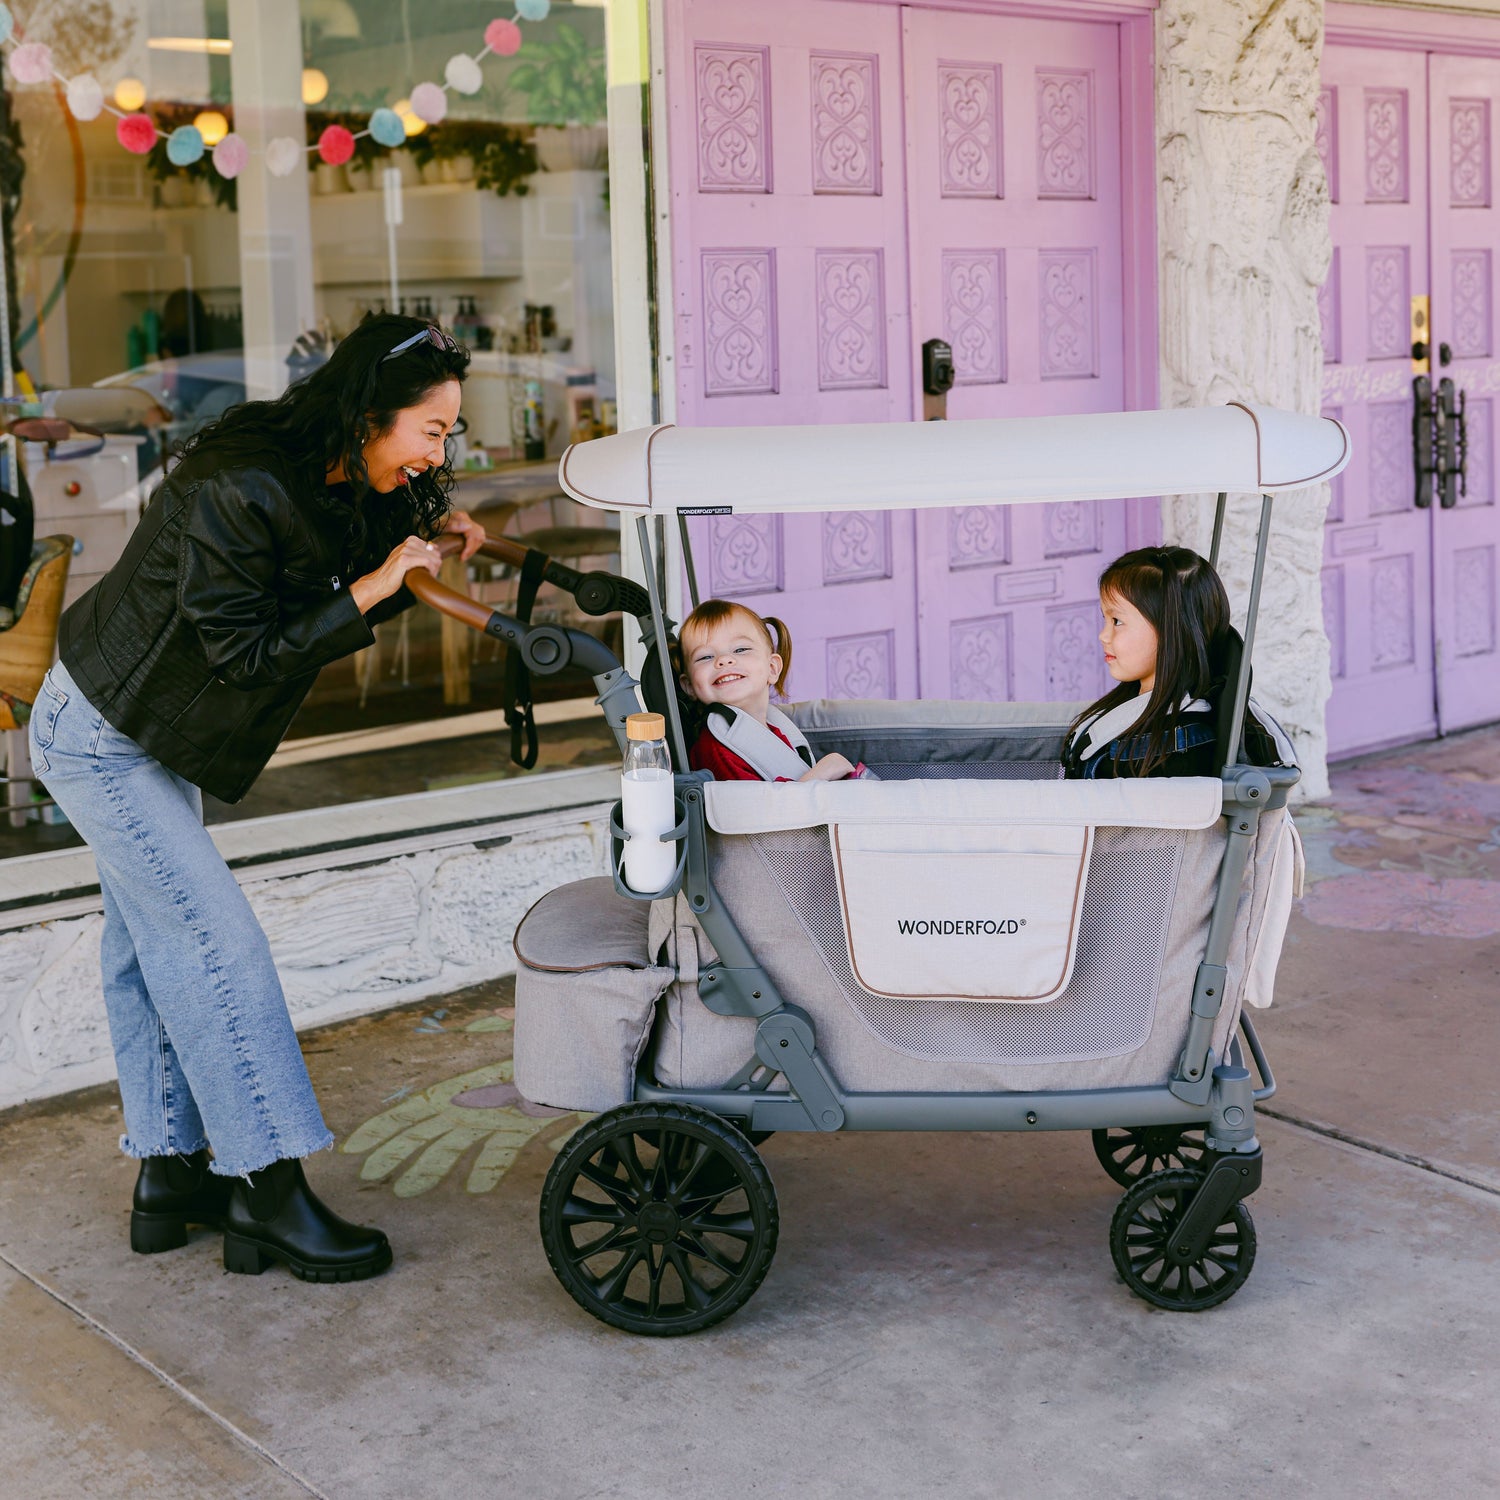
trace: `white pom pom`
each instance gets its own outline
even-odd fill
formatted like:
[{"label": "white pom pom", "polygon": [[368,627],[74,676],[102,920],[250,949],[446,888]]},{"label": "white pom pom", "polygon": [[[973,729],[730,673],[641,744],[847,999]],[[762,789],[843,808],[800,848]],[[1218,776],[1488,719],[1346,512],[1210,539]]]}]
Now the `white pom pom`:
[{"label": "white pom pom", "polygon": [[459,93],[465,95],[471,95],[477,93],[483,85],[483,75],[479,64],[470,55],[458,54],[449,59],[445,68],[445,79],[449,86]]},{"label": "white pom pom", "polygon": [[104,102],[103,88],[91,74],[81,74],[68,82],[66,94],[68,109],[78,121],[92,121],[100,115]]},{"label": "white pom pom", "polygon": [[273,140],[267,145],[265,155],[267,168],[275,177],[285,177],[295,171],[300,159],[305,156],[305,148],[293,138],[281,137]]}]

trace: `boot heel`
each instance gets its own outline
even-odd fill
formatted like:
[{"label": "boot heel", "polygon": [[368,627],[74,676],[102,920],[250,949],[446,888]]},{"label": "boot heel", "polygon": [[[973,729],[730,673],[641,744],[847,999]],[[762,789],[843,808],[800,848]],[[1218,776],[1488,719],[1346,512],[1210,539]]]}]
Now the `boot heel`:
[{"label": "boot heel", "polygon": [[180,1248],[188,1243],[187,1222],[181,1217],[162,1217],[132,1211],[130,1229],[130,1246],[136,1254],[153,1254]]},{"label": "boot heel", "polygon": [[227,1272],[245,1274],[260,1275],[274,1259],[252,1242],[227,1233],[224,1238],[223,1261],[224,1268]]}]

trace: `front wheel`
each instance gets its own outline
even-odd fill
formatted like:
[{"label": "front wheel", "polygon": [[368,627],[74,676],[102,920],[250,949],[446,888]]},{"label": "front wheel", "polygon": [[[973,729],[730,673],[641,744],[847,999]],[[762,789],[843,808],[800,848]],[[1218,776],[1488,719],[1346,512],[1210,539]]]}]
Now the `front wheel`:
[{"label": "front wheel", "polygon": [[712,1113],[687,1105],[627,1104],[595,1117],[570,1138],[547,1174],[540,1205],[541,1236],[551,1267],[566,1290],[587,1311],[605,1323],[631,1332],[658,1336],[694,1333],[727,1318],[747,1301],[763,1280],[775,1251],[780,1220],[774,1188],[762,1162],[742,1133]]},{"label": "front wheel", "polygon": [[1110,1229],[1110,1249],[1118,1272],[1132,1292],[1156,1306],[1169,1310],[1198,1311],[1220,1304],[1234,1294],[1248,1278],[1255,1259],[1256,1237],[1252,1219],[1243,1201],[1233,1204],[1225,1213],[1198,1259],[1187,1263],[1176,1262],[1167,1254],[1170,1238],[1205,1178],[1197,1171],[1173,1170],[1153,1173],[1141,1179],[1125,1194],[1114,1214]]}]

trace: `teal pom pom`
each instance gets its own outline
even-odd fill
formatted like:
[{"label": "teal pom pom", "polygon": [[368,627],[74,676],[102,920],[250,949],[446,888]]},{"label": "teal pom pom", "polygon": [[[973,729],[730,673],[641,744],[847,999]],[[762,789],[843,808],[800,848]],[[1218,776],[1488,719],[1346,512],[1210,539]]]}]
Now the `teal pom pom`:
[{"label": "teal pom pom", "polygon": [[201,132],[195,126],[181,126],[171,132],[167,144],[167,153],[169,161],[175,166],[184,167],[196,162],[204,156],[205,146]]},{"label": "teal pom pom", "polygon": [[0,2],[0,44],[11,38],[14,24],[14,18],[8,6]]},{"label": "teal pom pom", "polygon": [[390,148],[399,147],[405,143],[406,135],[404,123],[394,110],[387,107],[381,107],[374,111],[369,120],[369,129],[371,137],[380,145]]},{"label": "teal pom pom", "polygon": [[546,18],[550,10],[550,0],[516,0],[516,13],[523,19],[530,22],[539,22]]}]

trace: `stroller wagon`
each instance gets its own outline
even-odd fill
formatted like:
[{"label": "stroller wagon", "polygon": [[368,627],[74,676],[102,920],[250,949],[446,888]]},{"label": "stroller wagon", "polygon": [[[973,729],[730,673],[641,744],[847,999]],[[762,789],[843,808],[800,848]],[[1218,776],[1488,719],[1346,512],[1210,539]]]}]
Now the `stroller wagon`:
[{"label": "stroller wagon", "polygon": [[[688,770],[658,567],[645,592],[623,582],[610,602],[639,616],[648,653],[643,685],[667,715],[677,773],[676,876],[649,896],[624,885],[619,809],[612,820],[613,876],[575,882],[543,896],[519,925],[515,1084],[536,1103],[596,1113],[557,1155],[539,1209],[545,1252],[562,1285],[594,1317],[637,1333],[680,1334],[707,1327],[744,1305],[766,1274],[779,1234],[775,1191],[755,1145],[777,1130],[1090,1130],[1101,1165],[1125,1190],[1109,1228],[1112,1259],[1129,1289],[1163,1309],[1198,1310],[1226,1300],[1246,1281],[1255,1256],[1255,1231],[1243,1201],[1262,1180],[1253,1109],[1276,1085],[1245,1007],[1268,1004],[1300,855],[1285,803],[1298,777],[1290,746],[1262,711],[1281,764],[1248,765],[1243,752],[1253,642],[1274,495],[1332,477],[1348,462],[1347,435],[1336,421],[1245,406],[1201,410],[883,426],[632,431],[571,447],[561,462],[562,485],[578,501],[635,516],[644,557],[659,558],[662,517],[704,510],[787,511],[1114,499],[1150,493],[1219,492],[1212,558],[1216,563],[1228,491],[1263,495],[1243,644],[1236,635],[1216,716],[1226,763],[1219,778],[1060,781],[1064,733],[1081,705],[820,701],[788,709],[817,754],[836,748],[876,770],[877,782],[722,783]],[[639,686],[593,637],[493,615],[416,575],[421,596],[512,644],[533,672],[585,667],[619,739]]]}]

